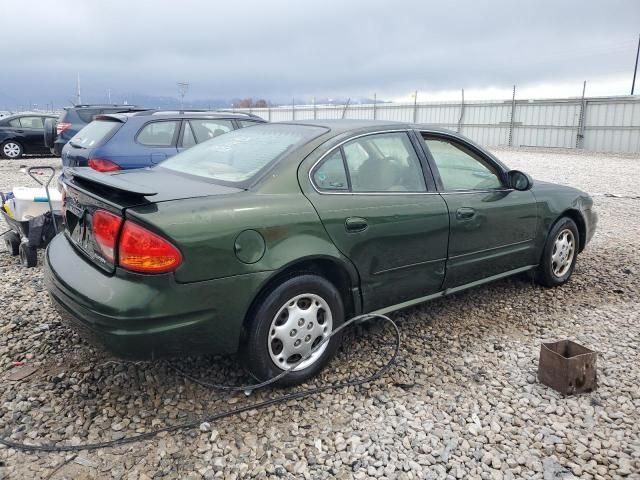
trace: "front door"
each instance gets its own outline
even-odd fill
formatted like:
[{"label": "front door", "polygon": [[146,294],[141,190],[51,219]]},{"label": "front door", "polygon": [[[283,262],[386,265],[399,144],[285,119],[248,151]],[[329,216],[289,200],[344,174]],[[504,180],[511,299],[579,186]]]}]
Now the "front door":
[{"label": "front door", "polygon": [[518,191],[507,187],[503,168],[476,148],[451,137],[423,134],[423,139],[440,189],[448,207],[451,226],[444,288],[451,288],[522,267],[536,264],[534,240],[537,227],[537,208],[535,199],[531,191]]},{"label": "front door", "polygon": [[409,134],[406,130],[364,135],[343,143],[327,153],[309,173],[314,188],[306,193],[316,209],[330,237],[339,250],[353,262],[359,272],[364,311],[372,311],[438,292],[443,283],[449,225],[447,207],[441,196],[435,191],[433,179],[425,176],[425,165],[420,161]]}]

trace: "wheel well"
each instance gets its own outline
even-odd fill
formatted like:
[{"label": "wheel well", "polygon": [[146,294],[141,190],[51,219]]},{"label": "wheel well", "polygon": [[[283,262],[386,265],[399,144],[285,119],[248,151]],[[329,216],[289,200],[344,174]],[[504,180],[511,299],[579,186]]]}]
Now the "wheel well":
[{"label": "wheel well", "polygon": [[345,310],[345,316],[348,320],[356,314],[356,307],[351,290],[353,283],[350,275],[346,268],[338,261],[325,258],[315,258],[302,260],[288,266],[271,277],[262,287],[251,303],[243,322],[243,332],[241,341],[245,341],[248,326],[251,319],[252,315],[260,301],[272,290],[278,285],[289,278],[302,274],[311,274],[320,276],[331,282],[341,294]]},{"label": "wheel well", "polygon": [[578,210],[571,209],[565,211],[558,219],[565,217],[571,218],[576,224],[578,228],[579,238],[579,248],[578,252],[580,252],[584,249],[585,245],[586,237],[586,224],[584,219],[582,215]]}]

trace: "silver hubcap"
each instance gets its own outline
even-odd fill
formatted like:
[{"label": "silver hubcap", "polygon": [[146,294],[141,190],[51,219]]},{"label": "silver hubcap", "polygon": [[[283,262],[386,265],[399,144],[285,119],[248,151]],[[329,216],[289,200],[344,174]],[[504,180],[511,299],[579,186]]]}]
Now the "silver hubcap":
[{"label": "silver hubcap", "polygon": [[302,294],[290,299],[286,304],[281,307],[271,323],[268,340],[268,349],[272,360],[280,369],[285,370],[310,355],[310,357],[298,365],[294,370],[302,370],[314,364],[322,355],[328,346],[328,341],[312,353],[312,349],[332,332],[332,318],[331,311],[326,301],[318,295],[312,294]]},{"label": "silver hubcap", "polygon": [[560,232],[556,238],[553,248],[551,259],[551,265],[553,273],[556,277],[561,277],[565,275],[570,268],[572,264],[575,252],[575,239],[571,230],[565,229]]},{"label": "silver hubcap", "polygon": [[3,149],[3,153],[8,157],[13,158],[18,157],[20,153],[20,147],[17,143],[9,142],[4,145]]}]

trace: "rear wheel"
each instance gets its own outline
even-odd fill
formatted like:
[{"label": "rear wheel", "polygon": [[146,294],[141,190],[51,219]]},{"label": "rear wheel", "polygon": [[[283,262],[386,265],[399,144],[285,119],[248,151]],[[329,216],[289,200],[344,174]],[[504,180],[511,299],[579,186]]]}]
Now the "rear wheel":
[{"label": "rear wheel", "polygon": [[339,292],[328,280],[315,275],[304,274],[288,279],[264,296],[253,311],[247,339],[240,352],[241,359],[252,375],[261,382],[277,376],[303,359],[309,357],[276,384],[283,386],[298,384],[316,375],[329,361],[340,344],[340,334],[334,336],[319,347],[317,346],[344,322],[344,306]]},{"label": "rear wheel", "polygon": [[15,256],[19,254],[20,239],[19,235],[14,232],[8,232],[4,237],[4,242],[8,252],[13,256]]},{"label": "rear wheel", "polygon": [[23,154],[23,149],[20,143],[12,140],[8,140],[3,143],[1,147],[0,152],[4,158],[11,159],[15,159],[20,158]]},{"label": "rear wheel", "polygon": [[26,242],[22,242],[19,246],[19,253],[21,262],[24,266],[29,267],[35,267],[37,264],[37,250],[30,246]]},{"label": "rear wheel", "polygon": [[544,249],[541,262],[535,279],[544,286],[549,287],[553,287],[562,285],[568,281],[574,270],[578,252],[579,242],[579,231],[574,221],[567,217],[562,217],[553,227],[548,236]]}]

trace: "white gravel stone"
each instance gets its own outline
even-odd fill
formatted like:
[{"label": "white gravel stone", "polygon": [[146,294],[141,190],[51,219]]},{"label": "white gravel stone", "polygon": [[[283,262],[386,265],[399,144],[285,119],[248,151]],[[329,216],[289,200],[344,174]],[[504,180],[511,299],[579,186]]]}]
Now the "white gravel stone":
[{"label": "white gravel stone", "polygon": [[[534,178],[577,186],[593,194],[600,221],[593,243],[580,255],[573,279],[561,289],[542,289],[525,277],[511,278],[391,315],[399,321],[403,343],[398,361],[392,372],[372,384],[330,392],[230,418],[198,430],[163,434],[145,442],[84,453],[74,462],[69,454],[26,453],[0,447],[0,478],[45,478],[67,459],[54,478],[295,478],[326,479],[378,478],[399,479],[476,478],[486,479],[637,478],[640,471],[640,320],[640,199],[629,198],[640,196],[640,156],[603,154],[558,150],[496,148],[492,151],[508,165],[531,173]],[[206,415],[264,400],[284,392],[270,390],[244,395],[213,392],[185,381],[160,362],[125,364],[88,344],[62,323],[51,306],[43,283],[42,268],[24,269],[0,247],[0,432],[9,429],[16,441],[76,444],[124,437],[189,420],[201,423]],[[598,390],[566,399],[536,381],[537,358],[541,341],[567,337],[598,351]],[[345,344],[327,370],[306,387],[366,374],[386,359],[388,336],[378,339],[376,326],[364,325],[346,333]],[[175,362],[180,368],[218,383],[243,384],[252,381],[231,356],[185,358]],[[20,170],[20,165],[59,164],[59,160],[25,158],[17,161],[0,160],[0,190],[31,183]],[[2,380],[17,361],[37,366],[37,372],[18,383]]]}]

